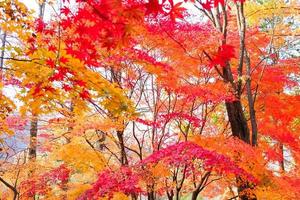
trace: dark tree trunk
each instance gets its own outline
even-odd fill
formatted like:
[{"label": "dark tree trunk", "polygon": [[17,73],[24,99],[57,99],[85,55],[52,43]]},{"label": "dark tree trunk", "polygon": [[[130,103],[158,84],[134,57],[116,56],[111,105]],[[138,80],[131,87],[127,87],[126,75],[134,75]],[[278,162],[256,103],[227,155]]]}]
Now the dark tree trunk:
[{"label": "dark tree trunk", "polygon": [[130,195],[132,200],[138,200],[138,195],[136,194],[132,194]]},{"label": "dark tree trunk", "polygon": [[177,189],[176,194],[176,199],[174,200],[180,200],[180,189]]},{"label": "dark tree trunk", "polygon": [[148,193],[148,200],[155,200],[155,196],[153,191],[149,192]]},{"label": "dark tree trunk", "polygon": [[192,195],[192,196],[191,200],[196,200],[200,192],[204,189],[209,178],[211,173],[211,171],[207,171],[209,172],[206,172],[204,176],[202,178],[200,182],[193,192]]},{"label": "dark tree trunk", "polygon": [[192,197],[191,200],[197,200],[198,194],[199,196],[200,191],[197,190],[192,193]]},{"label": "dark tree trunk", "polygon": [[241,102],[240,101],[240,93],[238,90],[238,88],[234,82],[234,81],[230,65],[227,61],[227,65],[223,68],[223,72],[224,82],[232,84],[232,88],[236,97],[236,101],[229,101],[225,102],[227,112],[229,121],[230,123],[233,136],[235,136],[247,143],[250,144],[250,132],[248,126],[247,121],[244,114]]},{"label": "dark tree trunk", "polygon": [[254,100],[251,88],[251,67],[250,58],[248,54],[245,49],[245,51],[246,70],[248,78],[246,82],[246,87],[248,102],[250,118],[252,134],[252,138],[251,142],[252,146],[256,146],[257,144],[257,138],[258,130],[256,118],[255,108],[254,103],[255,103]]},{"label": "dark tree trunk", "polygon": [[18,195],[18,191],[17,191],[16,187],[10,184],[2,178],[0,176],[0,182],[1,182],[7,187],[11,190],[12,190],[13,194],[14,192],[13,200],[16,200]]},{"label": "dark tree trunk", "polygon": [[285,160],[284,150],[284,146],[281,142],[280,144],[280,148],[282,156],[282,161],[280,163],[281,169],[284,174],[285,171],[285,163],[284,158]]},{"label": "dark tree trunk", "polygon": [[173,200],[174,193],[172,189],[169,193],[167,190],[167,194],[168,200]]},{"label": "dark tree trunk", "polygon": [[119,142],[121,153],[121,164],[124,165],[128,165],[128,161],[127,156],[125,151],[125,147],[123,135],[123,131],[117,131],[117,135]]},{"label": "dark tree trunk", "polygon": [[233,136],[235,136],[247,143],[250,144],[250,134],[246,119],[243,112],[242,106],[240,101],[234,101],[232,102],[225,102],[229,121],[230,123]]}]

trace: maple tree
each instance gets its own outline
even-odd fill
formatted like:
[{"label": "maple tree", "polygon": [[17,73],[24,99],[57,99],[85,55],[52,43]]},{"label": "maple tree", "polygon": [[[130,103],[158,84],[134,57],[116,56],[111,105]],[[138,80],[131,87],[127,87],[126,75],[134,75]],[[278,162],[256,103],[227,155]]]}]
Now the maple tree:
[{"label": "maple tree", "polygon": [[[2,36],[0,71],[0,194],[3,199],[169,199],[197,199],[201,198],[238,199],[297,199],[299,195],[300,126],[299,65],[299,1],[276,0],[255,1],[245,0],[151,0],[147,1],[133,0],[111,0],[39,1],[38,12],[30,11],[25,4],[17,0],[0,1],[0,28]],[[46,20],[45,13],[51,15]]]}]

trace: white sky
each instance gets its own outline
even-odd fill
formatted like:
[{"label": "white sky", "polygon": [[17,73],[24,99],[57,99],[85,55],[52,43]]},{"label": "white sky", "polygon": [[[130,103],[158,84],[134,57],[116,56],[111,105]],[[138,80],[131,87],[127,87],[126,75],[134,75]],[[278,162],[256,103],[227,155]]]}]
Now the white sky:
[{"label": "white sky", "polygon": [[19,0],[19,1],[24,3],[29,9],[32,9],[36,11],[38,10],[38,4],[37,0]]},{"label": "white sky", "polygon": [[[38,16],[39,12],[39,7],[38,0],[18,0],[21,2],[25,4],[29,9],[34,11],[35,12],[35,16]],[[46,3],[45,11],[44,16],[44,20],[47,21],[48,21],[53,13],[53,8],[50,7],[49,4]]]}]

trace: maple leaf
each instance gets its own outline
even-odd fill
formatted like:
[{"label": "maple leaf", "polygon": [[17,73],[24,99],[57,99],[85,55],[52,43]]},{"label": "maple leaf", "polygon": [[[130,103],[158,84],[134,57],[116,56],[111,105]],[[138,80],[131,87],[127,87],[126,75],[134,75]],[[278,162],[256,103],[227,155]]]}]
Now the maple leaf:
[{"label": "maple leaf", "polygon": [[79,85],[77,86],[85,87],[86,83],[85,81],[81,80],[73,80],[74,84]]},{"label": "maple leaf", "polygon": [[66,64],[68,61],[68,59],[64,57],[60,57],[59,60],[61,63]]},{"label": "maple leaf", "polygon": [[204,3],[200,3],[202,7],[206,10],[211,10],[212,8],[212,2],[208,0]]},{"label": "maple leaf", "polygon": [[82,99],[90,99],[90,95],[88,91],[86,90],[84,90],[79,93],[81,94],[79,94]]},{"label": "maple leaf", "polygon": [[64,79],[67,72],[65,69],[60,67],[59,69],[58,67],[58,71],[52,75],[49,79],[51,81],[60,81]]},{"label": "maple leaf", "polygon": [[36,25],[36,30],[39,32],[43,32],[44,28],[45,30],[46,25],[42,19],[40,18],[38,18],[35,23]]},{"label": "maple leaf", "polygon": [[63,84],[62,88],[66,91],[71,91],[72,89],[69,85]]},{"label": "maple leaf", "polygon": [[35,85],[33,93],[33,96],[35,96],[39,94],[40,94],[40,92],[42,88],[41,85],[42,87],[42,83],[37,83],[37,85]]},{"label": "maple leaf", "polygon": [[53,51],[53,52],[57,51],[57,49],[54,45],[50,45],[48,48],[49,51]]},{"label": "maple leaf", "polygon": [[224,67],[229,60],[230,62],[230,59],[235,58],[235,54],[234,47],[230,45],[222,45],[219,49],[216,55],[212,60],[210,64],[210,66],[220,65],[220,66]]},{"label": "maple leaf", "polygon": [[149,0],[149,1],[146,5],[147,12],[145,13],[148,14],[153,14],[155,16],[160,12],[162,11],[162,7],[160,3],[159,4],[159,0]]},{"label": "maple leaf", "polygon": [[214,7],[217,7],[219,4],[223,6],[225,3],[225,1],[223,0],[214,0]]},{"label": "maple leaf", "polygon": [[183,7],[181,7],[182,3],[183,2],[180,2],[176,4],[172,7],[170,12],[169,13],[172,21],[175,21],[176,18],[183,18],[183,13],[186,9]]},{"label": "maple leaf", "polygon": [[67,16],[68,15],[72,12],[71,11],[68,7],[64,6],[65,7],[61,8],[61,13],[62,13]]},{"label": "maple leaf", "polygon": [[55,65],[55,60],[49,58],[46,60],[46,64],[51,68],[55,68],[56,64]]}]

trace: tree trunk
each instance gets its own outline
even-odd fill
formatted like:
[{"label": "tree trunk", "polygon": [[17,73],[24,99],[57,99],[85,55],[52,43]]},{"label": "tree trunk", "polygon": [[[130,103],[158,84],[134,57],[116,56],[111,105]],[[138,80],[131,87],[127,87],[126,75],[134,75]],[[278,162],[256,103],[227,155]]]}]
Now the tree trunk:
[{"label": "tree trunk", "polygon": [[[1,48],[2,48],[1,52],[0,67],[0,71],[2,72],[3,67],[4,63],[4,57],[6,42],[7,33],[5,32],[4,31],[3,35]],[[2,74],[1,73],[1,78],[2,78]]]},{"label": "tree trunk", "polygon": [[149,192],[148,193],[148,200],[155,200],[155,196],[153,191]]},{"label": "tree trunk", "polygon": [[234,101],[232,102],[225,102],[227,112],[233,136],[235,136],[247,143],[250,144],[250,135],[249,130],[246,119],[243,112],[241,102],[239,101]]},{"label": "tree trunk", "polygon": [[[38,120],[36,116],[32,116],[30,127],[30,133],[29,156],[29,161],[34,161],[36,160],[37,152],[36,147],[37,149],[37,138],[38,124]],[[33,168],[29,173],[29,177],[30,177],[35,173],[35,169]],[[35,200],[36,199],[35,192],[34,190],[33,193],[33,198],[31,199]]]},{"label": "tree trunk", "polygon": [[40,3],[39,8],[39,17],[42,18],[44,17],[45,7],[45,0],[44,0]]},{"label": "tree trunk", "polygon": [[237,88],[234,82],[231,70],[230,65],[228,62],[224,68],[223,67],[223,72],[224,82],[231,83],[236,96],[237,100],[233,101],[226,101],[225,103],[229,121],[230,123],[233,136],[235,136],[247,143],[250,144],[250,134],[248,126],[247,121],[244,114],[241,102],[240,101],[240,97],[238,94]]},{"label": "tree trunk", "polygon": [[200,191],[197,190],[192,193],[192,197],[191,200],[197,200],[198,194],[199,196]]},{"label": "tree trunk", "polygon": [[17,191],[16,187],[10,184],[2,178],[0,176],[0,182],[1,182],[7,187],[11,190],[12,190],[13,194],[14,192],[13,200],[16,200],[18,195],[18,191]]},{"label": "tree trunk", "polygon": [[281,142],[279,145],[280,145],[280,149],[282,154],[282,162],[281,160],[280,165],[282,172],[283,174],[285,171],[285,163],[284,158],[285,160],[284,150],[284,146]]},{"label": "tree trunk", "polygon": [[175,200],[180,200],[180,189],[177,189],[176,192],[176,196]]},{"label": "tree trunk", "polygon": [[[243,72],[243,65],[245,59],[247,80],[246,81],[246,90],[249,109],[250,118],[252,134],[252,138],[250,141],[250,133],[245,116],[244,116],[241,103],[240,104],[241,119],[240,126],[244,128],[244,132],[237,136],[245,142],[254,146],[256,146],[257,142],[257,126],[254,106],[254,102],[251,89],[251,78],[250,80],[251,73],[251,69],[250,58],[246,49],[245,41],[246,37],[246,21],[244,13],[244,3],[240,1],[240,4],[236,2],[237,14],[237,18],[239,30],[240,38],[240,49],[239,68],[238,72],[241,79]],[[241,200],[257,200],[256,196],[252,190],[254,187],[254,185],[241,177],[237,177],[238,194]],[[240,97],[242,90],[240,86],[237,91]],[[241,87],[241,80],[239,83]]]},{"label": "tree trunk", "polygon": [[125,149],[125,147],[123,135],[123,131],[117,131],[117,135],[119,142],[121,153],[121,164],[124,165],[128,165],[128,161]]},{"label": "tree trunk", "polygon": [[36,152],[37,142],[38,120],[36,116],[33,116],[32,121],[31,119],[30,136],[29,153],[29,160],[35,160],[36,158]]},{"label": "tree trunk", "polygon": [[257,124],[255,111],[254,102],[253,96],[251,88],[251,77],[250,79],[251,73],[251,69],[250,58],[247,51],[245,50],[246,71],[247,75],[246,86],[247,95],[249,111],[250,115],[251,128],[252,136],[251,142],[252,146],[256,146],[257,144],[257,139],[258,129]]},{"label": "tree trunk", "polygon": [[167,194],[168,200],[173,200],[173,196],[174,196],[173,190],[172,189],[169,193],[167,190]]}]

